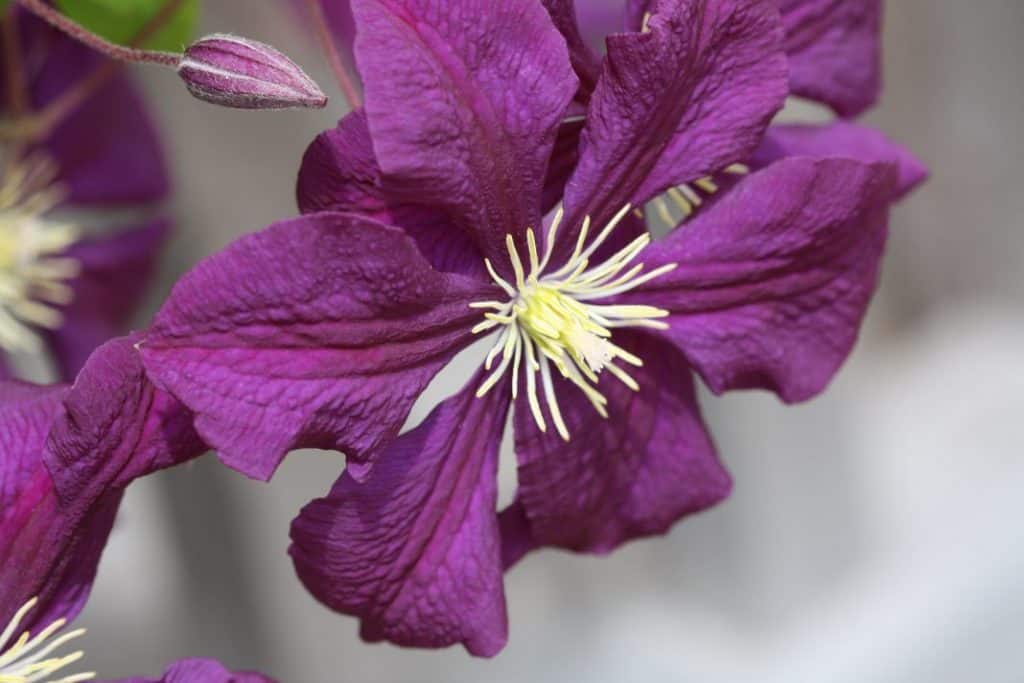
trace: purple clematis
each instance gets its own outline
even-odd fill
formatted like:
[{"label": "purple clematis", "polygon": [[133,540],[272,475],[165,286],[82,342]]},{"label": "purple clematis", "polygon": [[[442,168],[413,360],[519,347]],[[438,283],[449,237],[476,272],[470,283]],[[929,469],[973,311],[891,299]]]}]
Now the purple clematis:
[{"label": "purple clematis", "polygon": [[[775,0],[784,26],[784,48],[788,57],[790,94],[818,101],[847,118],[861,113],[876,102],[880,89],[881,0]],[[917,159],[876,131],[844,120],[822,125],[783,124],[770,126],[758,151],[750,158],[693,182],[672,187],[647,205],[663,225],[673,226],[689,217],[717,193],[734,185],[738,177],[785,157],[797,155],[838,156],[872,161],[889,160],[898,164],[900,175],[898,195],[903,196],[926,179],[927,171]],[[608,18],[596,15],[588,2],[576,7],[573,0],[543,0],[546,7],[565,38],[581,85],[576,97],[584,114],[601,70],[601,61],[591,46],[593,33],[608,30]],[[568,178],[578,158],[580,136],[586,117],[581,115],[563,122],[549,173],[549,186],[556,188]],[[611,0],[602,5],[606,14],[608,4],[617,6],[629,31],[644,31],[657,6],[656,0]]]},{"label": "purple clematis", "polygon": [[[9,353],[50,354],[62,379],[70,380],[97,346],[124,330],[140,300],[169,227],[166,219],[153,216],[153,209],[168,195],[168,179],[159,140],[141,99],[125,74],[116,74],[75,108],[35,145],[6,147],[0,173],[0,348],[4,375],[9,375]],[[42,110],[95,74],[105,59],[31,16],[23,14],[16,21],[19,36],[18,66],[25,86],[24,98],[30,110]],[[11,92],[16,85],[6,82],[2,106],[8,115],[16,113]],[[98,232],[89,226],[122,225]]]},{"label": "purple clematis", "polygon": [[231,672],[218,662],[210,659],[186,659],[175,663],[159,679],[143,678],[134,678],[121,680],[113,683],[275,683],[273,679],[256,672]]},{"label": "purple clematis", "polygon": [[[791,94],[823,103],[845,118],[860,114],[875,103],[881,88],[881,36],[882,0],[770,0],[780,11],[784,29],[784,48],[788,57]],[[627,30],[640,31],[657,8],[658,0],[619,0],[618,4],[623,7]],[[567,17],[573,14],[573,0],[543,0],[553,14]],[[597,62],[594,56],[580,52],[575,55],[578,63],[589,62],[592,69]],[[584,12],[580,12],[581,29],[586,32],[590,17]],[[568,29],[567,36],[576,30],[566,18],[561,25]]]},{"label": "purple clematis", "polygon": [[[361,618],[364,638],[432,648],[462,642],[473,655],[494,655],[507,640],[502,568],[540,544],[603,553],[632,538],[662,533],[680,518],[720,501],[731,489],[695,399],[694,372],[715,391],[757,387],[774,390],[786,401],[806,400],[823,389],[848,354],[877,281],[889,206],[901,191],[900,165],[887,153],[871,159],[815,155],[810,140],[745,176],[684,226],[653,244],[635,208],[669,190],[753,157],[788,91],[782,20],[773,5],[755,0],[664,0],[642,31],[612,36],[589,103],[578,157],[566,182],[553,182],[549,160],[579,87],[565,41],[537,0],[353,0],[358,36],[356,47],[367,103],[311,145],[300,172],[299,201],[306,214],[244,238],[203,262],[179,282],[140,345],[148,375],[195,413],[195,428],[224,461],[254,477],[269,478],[288,450],[304,446],[341,449],[349,467],[325,498],[312,502],[293,523],[291,553],[301,580],[326,605]],[[482,368],[417,427],[395,439],[417,395],[452,356],[486,333],[495,336]],[[512,403],[520,485],[513,507],[496,516],[498,444]],[[562,200],[553,218],[542,218],[553,194]]]},{"label": "purple clematis", "polygon": [[[117,339],[103,346],[90,358],[74,386],[38,386],[8,380],[0,383],[0,545],[0,680],[59,680],[68,683],[95,678],[92,673],[68,674],[68,669],[77,667],[83,652],[61,654],[67,643],[84,633],[84,629],[64,630],[85,604],[125,486],[138,476],[188,460],[206,450],[191,427],[191,418],[174,399],[154,389],[145,379],[132,339]],[[232,674],[211,660],[184,660],[172,666],[160,681],[198,683],[262,682],[272,680],[257,674]]]}]

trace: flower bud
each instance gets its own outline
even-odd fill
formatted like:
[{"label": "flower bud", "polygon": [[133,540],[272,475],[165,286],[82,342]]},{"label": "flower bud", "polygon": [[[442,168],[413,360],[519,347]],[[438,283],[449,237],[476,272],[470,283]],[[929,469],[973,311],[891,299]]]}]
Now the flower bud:
[{"label": "flower bud", "polygon": [[323,108],[328,99],[318,86],[299,66],[273,47],[253,40],[224,34],[214,34],[200,39],[187,48],[178,65],[178,72],[191,93],[199,99],[223,106],[246,109],[279,109],[295,107]]}]

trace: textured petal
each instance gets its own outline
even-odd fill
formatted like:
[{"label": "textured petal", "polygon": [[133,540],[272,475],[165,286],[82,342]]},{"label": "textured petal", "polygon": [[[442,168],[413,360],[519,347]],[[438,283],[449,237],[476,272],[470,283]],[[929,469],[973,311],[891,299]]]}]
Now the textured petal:
[{"label": "textured petal", "polygon": [[455,222],[500,269],[509,267],[504,244],[507,233],[522,237],[527,227],[539,225],[541,189],[555,132],[577,87],[564,41],[539,2],[530,0],[352,0],[357,26],[356,53],[365,84],[365,106],[378,162],[389,180],[412,200],[445,208]]},{"label": "textured petal", "polygon": [[458,394],[441,403],[421,425],[399,438],[383,453],[367,481],[361,485],[345,473],[326,497],[310,503],[293,523],[291,553],[301,580],[318,599],[335,610],[360,617],[363,637],[371,641],[386,639],[403,646],[440,647],[462,642],[471,654],[490,657],[502,649],[508,637],[496,510],[498,450],[508,408],[509,385],[505,380],[480,399],[473,396],[480,380],[479,374]]},{"label": "textured petal", "polygon": [[623,297],[621,303],[642,303],[670,310],[668,338],[676,342],[715,393],[738,388],[768,388],[788,402],[809,399],[824,388],[850,352],[875,287],[887,230],[888,209],[897,180],[896,166],[886,163],[865,164],[854,160],[790,158],[753,174],[696,218],[645,250],[644,261],[650,269],[666,263],[678,263],[678,268]]},{"label": "textured petal", "polygon": [[406,193],[392,191],[392,186],[382,175],[375,157],[364,111],[360,109],[346,116],[337,127],[318,136],[306,151],[299,173],[297,191],[298,204],[303,213],[323,211],[351,211],[375,218],[381,222],[403,228],[415,239],[421,251],[432,265],[439,270],[484,276],[483,256],[469,236],[455,225],[441,209],[411,202]]},{"label": "textured petal", "polygon": [[[785,31],[784,47],[789,59],[791,93],[825,103],[842,116],[855,116],[875,104],[881,87],[880,61],[882,0],[774,0],[774,4],[780,9]],[[627,24],[631,30],[639,31],[645,15],[656,4],[654,0],[627,0]]]},{"label": "textured petal", "polygon": [[780,159],[791,156],[824,157],[846,157],[866,162],[885,161],[896,163],[899,172],[896,190],[896,200],[902,198],[927,179],[928,171],[924,164],[903,147],[891,141],[879,131],[849,122],[839,121],[826,125],[776,125],[769,128],[761,146],[753,156],[752,166],[763,167]]},{"label": "textured petal", "polygon": [[60,617],[73,618],[83,606],[94,578],[100,555],[110,531],[120,498],[117,491],[85,504],[63,507],[59,505],[42,457],[47,433],[61,408],[65,387],[43,387],[4,381],[0,386],[0,501],[0,621],[6,625],[17,610],[32,597],[38,597],[40,603],[27,616],[24,626],[28,628],[45,625]]},{"label": "textured petal", "polygon": [[170,230],[170,224],[163,218],[147,224],[79,242],[69,249],[68,254],[82,265],[81,273],[71,284],[74,290],[74,300],[63,308],[64,324],[58,329],[46,335],[63,379],[71,381],[97,347],[118,334],[124,333],[131,322],[155,272],[160,250]]},{"label": "textured petal", "polygon": [[786,32],[786,51],[790,61],[791,91],[795,94],[825,103],[842,116],[855,116],[875,104],[881,88],[881,34],[882,0],[776,0],[781,10]]},{"label": "textured petal", "polygon": [[472,340],[470,330],[481,318],[468,304],[473,301],[498,298],[501,290],[477,280],[434,271],[403,232],[355,215],[322,213],[282,222],[239,240],[220,253],[203,261],[177,284],[140,347],[149,375],[196,413],[196,426],[203,439],[218,451],[225,463],[253,477],[267,479],[288,451],[302,446],[343,449],[352,461],[364,462],[396,435],[417,395],[449,358]]},{"label": "textured petal", "polygon": [[542,205],[545,213],[553,209],[562,201],[566,184],[576,168],[579,157],[579,146],[580,134],[583,129],[585,119],[581,116],[568,119],[560,126],[547,171],[543,193]]},{"label": "textured petal", "polygon": [[591,6],[604,6],[602,0],[584,0],[580,7],[588,14],[578,22],[576,9],[574,0],[541,0],[549,13],[555,26],[562,34],[566,41],[572,66],[579,80],[579,88],[585,102],[596,85],[600,73],[601,61],[588,44],[581,31],[589,27],[591,19],[596,20],[600,16],[592,16],[596,8]]},{"label": "textured petal", "polygon": [[627,203],[638,205],[671,187],[715,172],[734,162],[744,161],[755,148],[768,122],[783,104],[786,93],[786,63],[781,48],[781,26],[778,14],[768,3],[751,0],[664,0],[649,22],[649,32],[611,35],[603,73],[592,100],[582,138],[579,165],[566,190],[567,223],[574,228],[589,214],[599,226]]},{"label": "textured petal", "polygon": [[648,336],[625,332],[616,335],[616,341],[644,360],[644,368],[629,370],[641,387],[636,393],[605,372],[598,387],[608,400],[609,419],[601,419],[583,393],[563,379],[554,386],[571,439],[567,444],[554,430],[540,432],[523,396],[515,410],[516,451],[519,462],[519,487],[516,500],[525,514],[516,525],[514,512],[503,515],[505,561],[510,564],[524,552],[521,522],[525,521],[535,544],[557,546],[579,551],[604,553],[631,539],[666,532],[678,519],[702,510],[726,498],[731,488],[731,479],[719,461],[697,406],[692,372],[684,358],[667,342]]},{"label": "textured petal", "polygon": [[[152,122],[140,97],[125,73],[115,73],[109,81],[68,116],[42,144],[60,166],[59,180],[66,185],[69,203],[83,205],[105,205],[134,204],[156,201],[167,195],[169,184],[162,148]],[[104,65],[105,59],[89,48],[67,37],[34,18],[26,17],[23,23],[23,61],[34,107],[43,107]]]},{"label": "textured petal", "polygon": [[84,604],[118,507],[123,489],[133,478],[197,455],[204,449],[190,425],[190,416],[173,399],[156,391],[146,380],[131,339],[119,339],[99,349],[88,362],[73,387],[42,387],[12,382],[0,383],[0,527],[0,621],[6,623],[17,609],[35,595],[40,603],[28,616],[32,624],[45,624],[59,617],[72,619]]},{"label": "textured petal", "polygon": [[174,664],[159,679],[145,678],[133,678],[110,682],[111,683],[275,683],[275,680],[257,672],[231,672],[218,662],[213,659],[182,659]]},{"label": "textured petal", "polygon": [[134,479],[160,469],[175,465],[201,455],[206,449],[192,427],[192,416],[179,402],[154,387],[146,378],[139,353],[134,346],[135,338],[120,338],[107,343],[94,353],[65,397],[63,413],[55,420],[49,436],[45,458],[60,499],[66,504],[97,499],[108,490],[124,488]]}]

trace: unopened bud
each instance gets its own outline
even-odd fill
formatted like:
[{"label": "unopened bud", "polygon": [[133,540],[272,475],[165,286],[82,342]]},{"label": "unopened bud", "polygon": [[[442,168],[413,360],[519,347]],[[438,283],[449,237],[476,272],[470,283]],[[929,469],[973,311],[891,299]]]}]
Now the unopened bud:
[{"label": "unopened bud", "polygon": [[178,72],[192,94],[199,99],[223,106],[246,109],[279,109],[295,107],[323,108],[328,99],[318,86],[299,66],[273,47],[256,41],[224,34],[215,34],[200,39],[187,48],[178,65]]}]

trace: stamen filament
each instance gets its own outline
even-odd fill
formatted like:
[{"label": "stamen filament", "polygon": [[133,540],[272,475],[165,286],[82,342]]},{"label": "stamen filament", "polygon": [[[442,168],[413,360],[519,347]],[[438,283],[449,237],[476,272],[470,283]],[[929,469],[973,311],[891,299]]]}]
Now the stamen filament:
[{"label": "stamen filament", "polygon": [[56,680],[51,678],[52,674],[82,659],[84,653],[80,650],[63,656],[49,657],[54,651],[85,634],[86,630],[80,628],[58,636],[67,623],[66,619],[58,618],[32,636],[27,629],[8,647],[12,635],[17,631],[27,614],[37,606],[38,598],[32,598],[17,611],[0,635],[0,683],[31,683],[46,680],[50,683],[76,683],[93,679],[96,672],[85,672],[62,677]]}]

